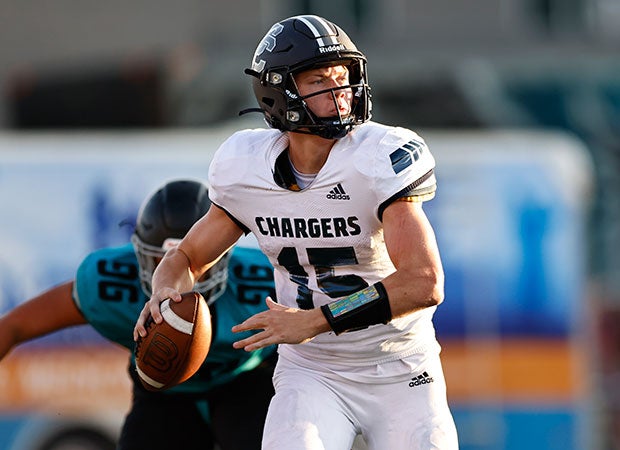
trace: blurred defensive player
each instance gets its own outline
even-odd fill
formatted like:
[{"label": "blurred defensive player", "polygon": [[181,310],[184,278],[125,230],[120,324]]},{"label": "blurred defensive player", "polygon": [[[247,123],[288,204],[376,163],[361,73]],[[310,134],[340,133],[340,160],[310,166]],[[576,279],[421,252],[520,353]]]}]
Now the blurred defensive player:
[{"label": "blurred defensive player", "polygon": [[[237,339],[230,330],[232,326],[265,309],[263,297],[274,293],[273,270],[267,258],[255,247],[238,245],[223,256],[194,286],[206,299],[212,314],[213,341],[207,358],[197,373],[184,383],[163,392],[151,392],[144,389],[137,375],[133,356],[130,361],[129,372],[133,382],[133,396],[131,408],[125,419],[118,444],[118,450],[197,449],[246,450],[259,449],[266,412],[273,390],[271,379],[275,357],[274,346],[249,353],[234,349],[232,345]],[[78,268],[75,279],[55,287],[18,306],[0,319],[0,360],[17,344],[66,327],[88,323],[105,337],[133,351],[134,344],[132,332],[136,319],[150,295],[152,273],[166,251],[174,247],[210,206],[207,188],[204,184],[191,180],[175,180],[167,183],[146,200],[139,212],[131,244],[98,250],[87,256]],[[158,426],[164,420],[167,426]]]}]

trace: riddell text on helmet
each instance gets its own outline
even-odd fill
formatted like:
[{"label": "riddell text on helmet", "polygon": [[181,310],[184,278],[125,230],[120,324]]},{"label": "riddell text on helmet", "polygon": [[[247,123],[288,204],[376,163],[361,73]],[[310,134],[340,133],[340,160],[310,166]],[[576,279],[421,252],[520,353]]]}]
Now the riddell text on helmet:
[{"label": "riddell text on helmet", "polygon": [[335,52],[333,51],[345,50],[345,46],[343,44],[339,44],[337,45],[331,45],[323,47],[319,47],[319,52],[322,53]]}]

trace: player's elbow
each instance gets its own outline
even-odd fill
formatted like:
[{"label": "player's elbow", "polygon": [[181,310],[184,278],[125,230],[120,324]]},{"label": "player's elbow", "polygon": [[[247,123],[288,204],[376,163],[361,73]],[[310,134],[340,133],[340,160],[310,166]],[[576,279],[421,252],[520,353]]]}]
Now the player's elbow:
[{"label": "player's elbow", "polygon": [[428,306],[436,306],[442,303],[444,299],[444,292],[443,288],[439,288],[437,287],[433,290],[429,300],[430,305]]},{"label": "player's elbow", "polygon": [[427,304],[425,305],[428,307],[436,306],[442,303],[444,299],[444,277],[442,272],[433,271],[432,273],[428,274],[425,278]]},{"label": "player's elbow", "polygon": [[443,274],[430,271],[426,273],[408,276],[403,280],[402,289],[398,290],[406,300],[407,308],[407,312],[433,307],[442,303],[444,299],[444,289]]}]

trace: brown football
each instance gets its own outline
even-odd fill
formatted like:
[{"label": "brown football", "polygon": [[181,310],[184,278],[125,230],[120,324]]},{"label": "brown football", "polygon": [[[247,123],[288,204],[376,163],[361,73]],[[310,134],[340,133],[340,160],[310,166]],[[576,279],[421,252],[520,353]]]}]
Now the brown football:
[{"label": "brown football", "polygon": [[147,335],[136,342],[135,355],[137,372],[144,387],[151,391],[161,391],[179,384],[191,377],[197,371],[204,361],[210,348],[212,333],[210,312],[205,300],[200,293],[192,291],[182,294],[181,302],[175,302],[169,299],[162,301],[160,308],[164,320],[157,325],[150,316],[146,323]]}]

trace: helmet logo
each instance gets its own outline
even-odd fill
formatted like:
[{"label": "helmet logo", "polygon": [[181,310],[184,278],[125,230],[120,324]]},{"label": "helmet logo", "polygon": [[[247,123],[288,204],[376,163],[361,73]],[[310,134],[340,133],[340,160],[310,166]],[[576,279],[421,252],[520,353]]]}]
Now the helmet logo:
[{"label": "helmet logo", "polygon": [[337,45],[332,45],[321,47],[319,47],[319,52],[322,53],[327,53],[341,50],[345,50],[346,48],[343,44],[339,44]]},{"label": "helmet logo", "polygon": [[270,52],[274,50],[276,46],[276,38],[283,30],[284,26],[279,23],[275,23],[272,27],[268,32],[263,39],[259,44],[256,50],[253,58],[252,69],[257,72],[262,72],[266,62],[265,60],[259,60],[258,58],[266,51]]}]

